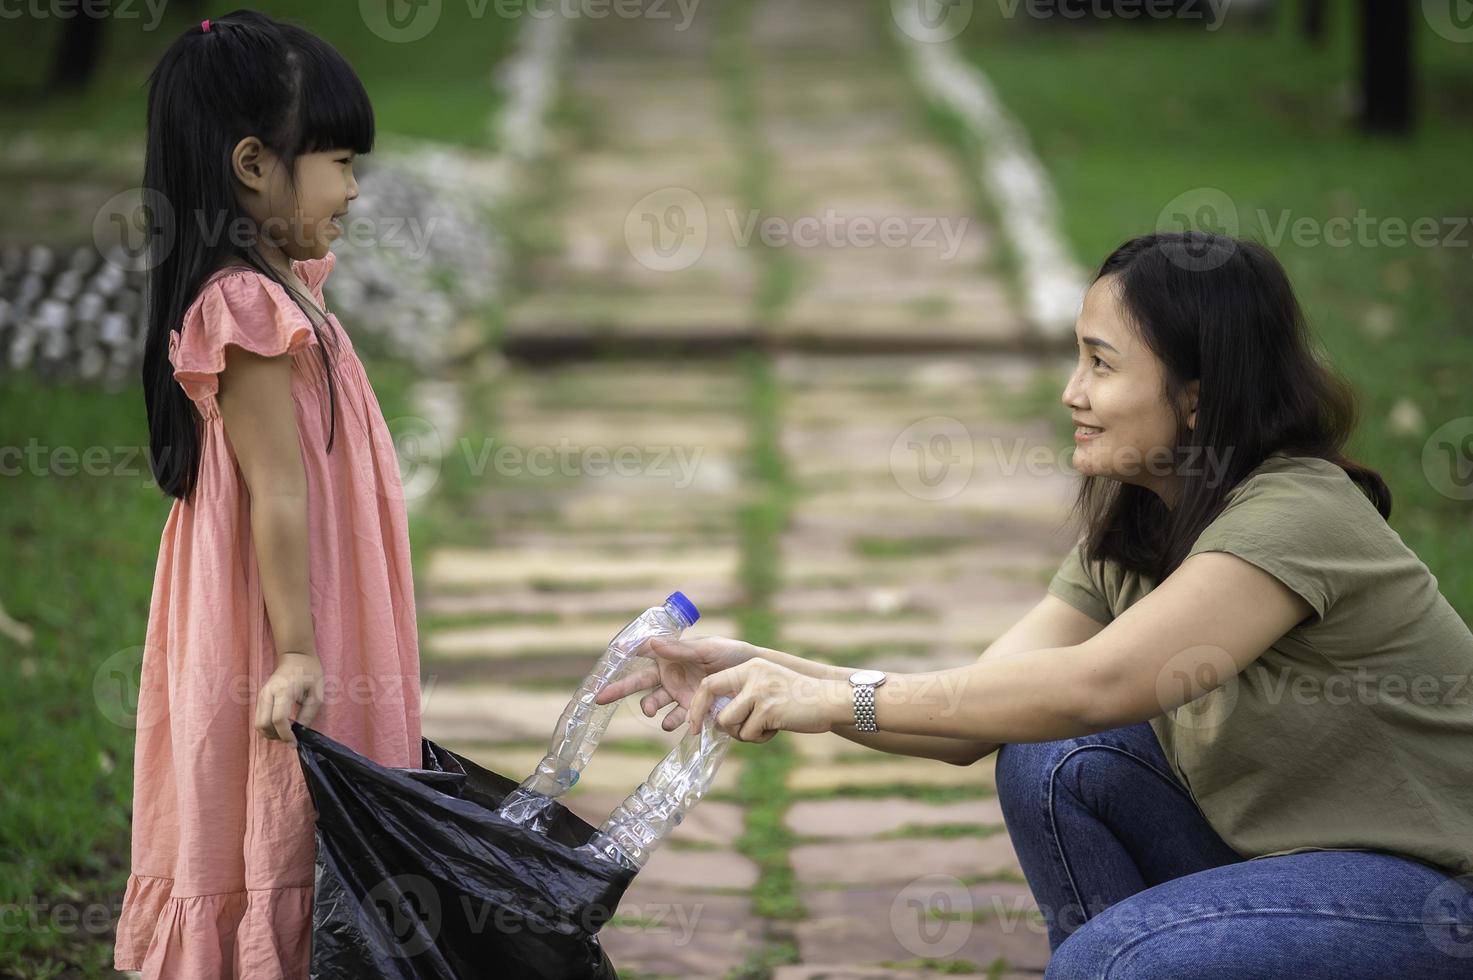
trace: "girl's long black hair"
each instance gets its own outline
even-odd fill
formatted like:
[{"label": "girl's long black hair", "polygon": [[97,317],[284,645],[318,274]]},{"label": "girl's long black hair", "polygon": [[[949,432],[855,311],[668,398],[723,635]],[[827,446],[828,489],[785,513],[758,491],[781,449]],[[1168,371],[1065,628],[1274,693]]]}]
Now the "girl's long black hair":
[{"label": "girl's long black hair", "polygon": [[1328,459],[1346,471],[1386,519],[1391,515],[1391,493],[1379,473],[1344,457],[1340,451],[1355,428],[1357,412],[1352,388],[1317,357],[1304,315],[1283,267],[1266,247],[1254,242],[1201,231],[1151,233],[1126,241],[1102,262],[1094,282],[1111,275],[1129,322],[1164,367],[1164,397],[1175,409],[1191,380],[1199,381],[1196,426],[1190,429],[1178,410],[1176,448],[1180,494],[1172,509],[1147,488],[1101,476],[1084,477],[1073,511],[1085,528],[1085,557],[1090,560],[1112,560],[1159,583],[1180,565],[1202,531],[1223,510],[1228,492],[1269,456],[1277,452]]},{"label": "girl's long black hair", "polygon": [[340,148],[368,154],[374,142],[374,117],[367,93],[354,71],[336,50],[308,30],[242,9],[187,30],[171,44],[150,77],[144,186],[152,223],[148,252],[147,321],[142,380],[150,434],[150,464],[161,491],[185,500],[193,493],[199,465],[200,437],[192,402],[173,376],[168,357],[170,332],[182,329],[183,315],[211,274],[225,265],[248,265],[282,286],[311,321],[328,380],[331,421],[328,451],[335,437],[336,393],[327,346],[308,307],[317,308],[267,262],[255,244],[254,234],[242,236],[238,229],[255,227],[237,200],[230,156],[240,140],[254,135],[282,159],[290,179],[300,154]]}]

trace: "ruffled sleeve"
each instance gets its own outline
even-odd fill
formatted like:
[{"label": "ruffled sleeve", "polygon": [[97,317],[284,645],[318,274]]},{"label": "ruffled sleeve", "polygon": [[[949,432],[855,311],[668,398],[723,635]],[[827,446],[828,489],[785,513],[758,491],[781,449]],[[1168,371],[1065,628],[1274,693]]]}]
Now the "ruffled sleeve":
[{"label": "ruffled sleeve", "polygon": [[232,344],[264,357],[293,352],[318,343],[309,318],[279,284],[254,271],[226,274],[207,284],[184,316],[182,330],[170,335],[170,357],[174,375],[191,399],[197,402],[218,393],[218,376],[225,366],[225,346]]},{"label": "ruffled sleeve", "polygon": [[336,254],[329,250],[322,259],[294,260],[293,265],[298,275],[321,302],[323,300],[322,291],[323,285],[328,275],[336,265]]}]

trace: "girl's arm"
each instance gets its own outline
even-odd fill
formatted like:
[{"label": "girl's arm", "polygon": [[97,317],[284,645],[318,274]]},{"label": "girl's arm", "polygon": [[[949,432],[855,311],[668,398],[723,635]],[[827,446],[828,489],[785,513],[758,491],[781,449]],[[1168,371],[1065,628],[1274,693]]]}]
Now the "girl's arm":
[{"label": "girl's arm", "polygon": [[[1040,602],[987,648],[978,659],[1005,657],[1049,648],[1077,645],[1097,634],[1104,626],[1052,594],[1047,594]],[[887,753],[939,760],[962,766],[970,765],[995,751],[1002,743],[942,736],[903,734],[892,732],[863,733],[846,724],[833,728],[836,733],[855,743]],[[758,648],[757,656],[811,677],[846,682],[855,668],[835,667],[765,648]]]},{"label": "girl's arm", "polygon": [[288,651],[317,654],[310,612],[309,563],[305,469],[302,461],[291,390],[292,356],[263,357],[233,345],[226,345],[226,368],[222,373],[217,397],[220,413],[250,495],[252,532],[265,602],[278,653]]}]

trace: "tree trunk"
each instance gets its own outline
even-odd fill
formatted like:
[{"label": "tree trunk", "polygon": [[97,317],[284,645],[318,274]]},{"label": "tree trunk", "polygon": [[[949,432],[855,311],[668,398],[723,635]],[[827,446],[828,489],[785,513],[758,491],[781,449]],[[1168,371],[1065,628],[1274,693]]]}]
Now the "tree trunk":
[{"label": "tree trunk", "polygon": [[1300,20],[1301,34],[1305,41],[1315,47],[1322,47],[1326,41],[1328,6],[1326,0],[1301,0]]},{"label": "tree trunk", "polygon": [[90,82],[100,62],[105,28],[109,15],[109,0],[95,0],[73,7],[73,15],[65,21],[52,64],[47,90],[54,93],[81,90]]},{"label": "tree trunk", "polygon": [[1361,128],[1369,132],[1396,134],[1405,134],[1411,131],[1414,121],[1412,51],[1412,14],[1409,0],[1360,0],[1361,54]]}]

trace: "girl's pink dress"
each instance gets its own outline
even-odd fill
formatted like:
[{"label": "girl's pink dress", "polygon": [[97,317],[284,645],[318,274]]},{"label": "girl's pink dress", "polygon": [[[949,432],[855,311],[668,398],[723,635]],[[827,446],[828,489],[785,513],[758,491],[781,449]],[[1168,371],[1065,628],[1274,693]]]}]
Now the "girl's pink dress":
[{"label": "girl's pink dress", "polygon": [[[305,980],[309,967],[315,814],[293,745],[266,739],[253,729],[256,691],[275,668],[276,655],[252,541],[248,492],[219,414],[215,395],[227,343],[264,355],[293,354],[292,392],[307,483],[311,605],[316,643],[326,678],[326,699],[311,727],[390,767],[421,764],[419,657],[407,521],[395,448],[367,376],[346,333],[331,314],[319,329],[338,344],[332,355],[338,414],[333,450],[326,452],[330,418],[326,376],[310,321],[278,284],[252,270],[228,270],[207,283],[171,337],[168,359],[203,420],[198,484],[189,502],[175,500],[163,528],[147,629],[137,717],[131,866],[115,946],[115,968],[142,971],[146,980]],[[336,261],[332,255],[292,265],[321,306],[323,282]]]}]

